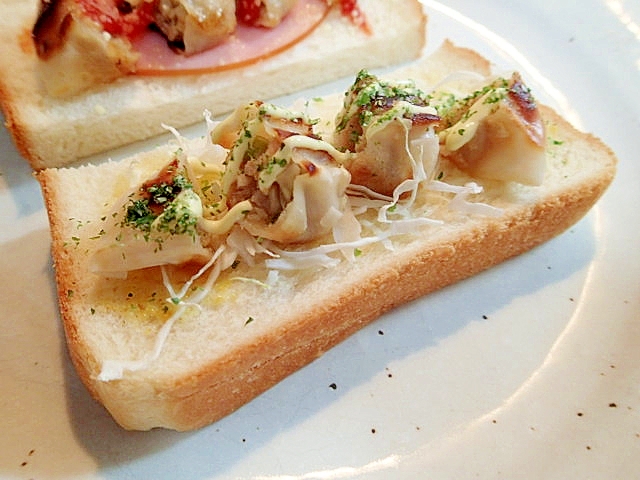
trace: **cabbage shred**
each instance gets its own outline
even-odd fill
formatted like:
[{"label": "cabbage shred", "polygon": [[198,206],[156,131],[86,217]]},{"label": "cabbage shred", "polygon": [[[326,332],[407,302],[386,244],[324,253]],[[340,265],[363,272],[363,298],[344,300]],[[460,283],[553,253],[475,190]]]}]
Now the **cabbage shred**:
[{"label": "cabbage shred", "polygon": [[[459,112],[459,106],[487,91],[477,92],[461,100],[442,94],[437,101],[410,82],[386,83],[362,70],[345,96],[342,108],[335,118],[335,129],[331,136],[320,138],[312,128],[319,122],[299,113],[261,102],[253,102],[238,109],[224,121],[216,123],[205,113],[208,132],[205,144],[188,142],[175,129],[171,129],[180,147],[166,167],[131,194],[123,208],[114,214],[120,215],[119,230],[132,229],[141,233],[144,240],[130,247],[143,250],[146,244],[159,243],[153,232],[191,239],[180,244],[186,259],[192,253],[202,259],[203,252],[209,252],[199,271],[178,289],[172,285],[167,268],[156,258],[166,253],[155,247],[149,255],[160,267],[169,302],[175,311],[159,331],[153,351],[140,360],[111,360],[104,364],[100,379],[106,382],[121,377],[125,372],[146,368],[159,356],[173,326],[189,307],[198,307],[214,286],[221,272],[243,261],[251,266],[261,261],[269,272],[267,283],[253,279],[242,279],[266,285],[277,280],[277,272],[332,267],[343,261],[356,261],[367,246],[379,243],[392,250],[394,236],[422,234],[424,226],[442,224],[417,207],[420,190],[442,192],[450,196],[449,207],[470,215],[501,215],[500,210],[485,204],[469,202],[468,197],[483,191],[476,182],[461,186],[445,184],[439,162],[439,130],[442,116],[450,124]],[[195,282],[203,282],[196,291],[191,289]],[[136,251],[137,258],[144,257],[147,253]],[[174,257],[165,264],[176,263]]]}]

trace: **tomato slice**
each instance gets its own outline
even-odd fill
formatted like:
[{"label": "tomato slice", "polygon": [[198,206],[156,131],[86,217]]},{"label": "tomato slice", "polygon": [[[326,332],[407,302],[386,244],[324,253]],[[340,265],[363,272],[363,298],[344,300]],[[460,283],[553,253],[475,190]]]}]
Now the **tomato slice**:
[{"label": "tomato slice", "polygon": [[86,15],[93,20],[101,24],[104,30],[114,36],[123,36],[128,38],[132,38],[144,32],[153,21],[153,11],[155,7],[155,1],[146,1],[141,3],[139,7],[135,8],[131,8],[125,0],[79,0],[78,3]]},{"label": "tomato slice", "polygon": [[209,72],[225,70],[253,63],[281,52],[294,45],[313,31],[325,18],[330,8],[326,0],[299,0],[293,8],[278,26],[274,28],[253,27],[241,24],[237,26],[235,33],[224,43],[204,52],[189,56],[178,54],[169,47],[165,39],[159,34],[149,31],[132,39],[133,48],[140,54],[136,73],[140,75],[178,75]]}]

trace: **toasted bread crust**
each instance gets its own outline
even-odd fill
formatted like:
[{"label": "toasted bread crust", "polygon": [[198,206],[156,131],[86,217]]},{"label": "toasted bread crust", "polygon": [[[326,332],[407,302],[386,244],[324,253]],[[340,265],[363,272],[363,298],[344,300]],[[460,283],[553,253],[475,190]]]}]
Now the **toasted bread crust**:
[{"label": "toasted bread crust", "polygon": [[[79,336],[76,322],[80,314],[74,306],[73,296],[81,282],[79,277],[81,273],[78,264],[70,250],[65,247],[70,238],[65,236],[65,223],[70,220],[56,215],[50,215],[49,219],[51,236],[51,253],[58,294],[58,302],[69,355],[79,376],[94,398],[99,399],[89,372],[99,368],[99,363]],[[51,170],[48,175],[41,175],[37,177],[40,183],[47,211],[53,212],[60,209],[60,205],[65,204],[64,193],[57,186],[59,180],[55,171]]]}]

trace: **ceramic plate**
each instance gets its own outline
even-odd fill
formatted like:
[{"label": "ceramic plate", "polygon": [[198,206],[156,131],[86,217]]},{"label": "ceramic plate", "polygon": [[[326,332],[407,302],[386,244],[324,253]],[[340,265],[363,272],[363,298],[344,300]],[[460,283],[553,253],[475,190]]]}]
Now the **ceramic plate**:
[{"label": "ceramic plate", "polygon": [[[48,228],[40,191],[25,162],[17,154],[5,129],[0,133],[0,296],[3,314],[0,318],[0,419],[0,478],[157,478],[234,479],[469,478],[636,478],[640,477],[640,230],[637,206],[640,199],[640,5],[629,0],[585,0],[581,2],[448,0],[446,4],[425,0],[429,17],[428,50],[434,50],[445,37],[480,51],[502,68],[520,69],[540,99],[555,106],[576,125],[601,137],[619,155],[619,173],[610,190],[584,219],[560,237],[494,269],[405,306],[385,316],[227,418],[197,432],[181,433],[160,430],[143,433],[122,431],[88,395],[69,362],[58,317],[49,250]],[[306,94],[325,93],[348,84],[345,80]],[[139,145],[112,153],[117,158],[145,145]]]}]

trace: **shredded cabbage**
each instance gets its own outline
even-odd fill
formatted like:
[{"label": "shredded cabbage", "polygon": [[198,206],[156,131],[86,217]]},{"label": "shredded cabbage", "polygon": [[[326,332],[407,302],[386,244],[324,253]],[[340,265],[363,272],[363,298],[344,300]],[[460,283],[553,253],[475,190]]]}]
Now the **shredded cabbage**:
[{"label": "shredded cabbage", "polygon": [[[160,356],[173,326],[184,314],[189,306],[195,306],[199,308],[203,300],[208,296],[221,272],[229,268],[236,258],[236,254],[228,249],[223,245],[218,249],[207,263],[183,285],[179,292],[175,291],[170,281],[166,268],[162,268],[163,283],[169,294],[167,301],[177,306],[176,311],[164,323],[156,335],[153,349],[140,359],[136,360],[124,360],[108,359],[103,362],[98,380],[106,382],[122,378],[125,371],[133,372],[149,368]],[[195,280],[201,276],[209,270],[208,276],[204,286],[194,291],[191,295],[187,295],[188,291]]]},{"label": "shredded cabbage", "polygon": [[[238,259],[250,266],[262,261],[267,270],[266,280],[240,276],[230,277],[235,281],[250,282],[268,288],[276,284],[281,271],[297,271],[307,269],[332,268],[344,261],[355,261],[355,252],[364,247],[378,243],[391,251],[394,247],[392,238],[403,235],[423,235],[423,226],[437,226],[444,222],[421,214],[416,206],[421,188],[433,192],[439,192],[451,197],[447,205],[452,210],[469,215],[499,216],[503,211],[488,204],[471,202],[468,197],[482,192],[482,187],[474,182],[459,186],[431,179],[436,158],[424,158],[432,153],[435,134],[432,129],[417,139],[410,138],[410,126],[405,125],[404,148],[411,165],[412,175],[395,187],[392,195],[383,195],[361,185],[350,184],[347,188],[344,211],[329,208],[323,218],[332,228],[333,241],[305,249],[290,249],[272,241],[257,238],[239,224],[241,217],[252,207],[248,200],[230,209],[221,220],[202,219],[198,226],[214,235],[224,235],[224,240],[216,249],[208,260],[192,277],[179,287],[172,285],[168,268],[161,266],[162,280],[168,294],[167,300],[176,310],[157,332],[153,349],[139,360],[106,360],[98,377],[102,382],[122,378],[125,371],[136,371],[147,368],[159,357],[174,325],[190,307],[200,308],[202,301],[209,295],[221,273],[229,268]],[[164,126],[173,135],[186,156],[189,173],[197,169],[220,168],[214,163],[207,163],[208,158],[220,158],[220,146],[213,143],[210,136],[219,123],[213,121],[209,112],[204,112],[208,133],[204,142],[195,145],[187,141],[174,127]],[[196,289],[192,288],[195,282],[206,276],[205,284]],[[229,178],[225,177],[222,186],[223,191],[229,187]],[[370,210],[377,212],[374,218],[364,215]],[[237,168],[239,158],[233,158],[233,168]],[[270,184],[276,180],[274,175],[268,178]],[[197,167],[193,162],[203,163]]]}]

